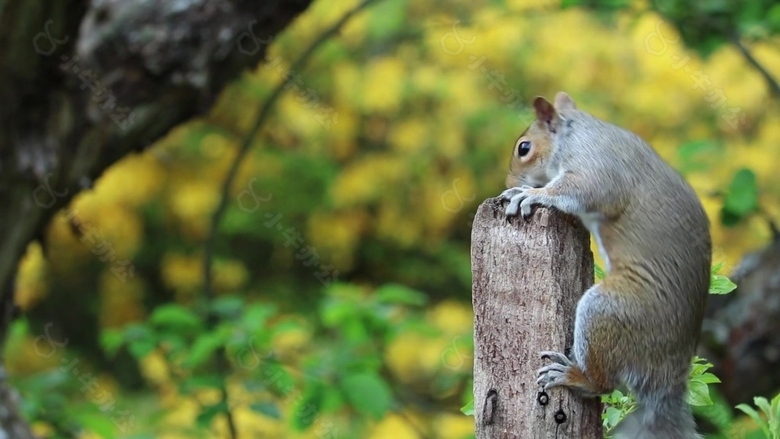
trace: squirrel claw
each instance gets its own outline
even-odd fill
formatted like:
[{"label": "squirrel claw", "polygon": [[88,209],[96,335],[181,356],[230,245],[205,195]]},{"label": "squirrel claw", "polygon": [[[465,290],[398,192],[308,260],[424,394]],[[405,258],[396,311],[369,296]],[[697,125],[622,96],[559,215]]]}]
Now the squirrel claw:
[{"label": "squirrel claw", "polygon": [[553,362],[542,367],[537,370],[539,377],[536,382],[544,387],[545,391],[552,387],[563,385],[568,370],[575,365],[567,356],[561,353],[552,351],[544,351],[540,353],[541,359],[548,359]]},{"label": "squirrel claw", "polygon": [[514,216],[520,213],[523,219],[527,220],[532,215],[531,206],[530,204],[524,202],[528,197],[529,195],[527,191],[534,188],[525,184],[524,186],[510,188],[502,192],[498,197],[503,201],[510,201],[505,210],[506,217]]},{"label": "squirrel claw", "polygon": [[561,353],[553,351],[544,351],[540,353],[541,359],[548,359],[554,362],[562,365],[569,366],[574,363],[565,355]]}]

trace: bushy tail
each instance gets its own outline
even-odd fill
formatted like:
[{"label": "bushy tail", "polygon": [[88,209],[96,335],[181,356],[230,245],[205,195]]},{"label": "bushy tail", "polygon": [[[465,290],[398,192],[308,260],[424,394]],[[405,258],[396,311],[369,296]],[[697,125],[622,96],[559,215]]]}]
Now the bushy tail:
[{"label": "bushy tail", "polygon": [[690,408],[687,403],[678,399],[658,399],[660,400],[640,402],[639,406],[616,426],[611,435],[613,439],[699,439],[703,438],[696,431],[696,425]]}]

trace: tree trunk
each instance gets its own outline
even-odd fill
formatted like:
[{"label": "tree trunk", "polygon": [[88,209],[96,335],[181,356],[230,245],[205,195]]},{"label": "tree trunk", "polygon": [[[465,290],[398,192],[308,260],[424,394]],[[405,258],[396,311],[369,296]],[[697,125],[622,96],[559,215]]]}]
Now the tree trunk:
[{"label": "tree trunk", "polygon": [[538,209],[530,221],[517,217],[507,221],[501,203],[496,199],[489,199],[481,204],[475,217],[472,238],[473,305],[475,314],[474,407],[477,439],[582,438],[601,438],[600,402],[596,399],[583,400],[562,389],[545,391],[536,384],[536,370],[546,364],[539,356],[540,351],[550,350],[562,352],[572,345],[574,316],[577,302],[582,293],[593,284],[593,256],[590,250],[588,232],[575,218],[553,210]]},{"label": "tree trunk", "polygon": [[[178,124],[207,111],[222,88],[246,70],[256,66],[264,57],[268,42],[309,5],[310,0],[274,0],[258,2],[239,0],[192,0],[185,2],[162,0],[100,0],[86,1],[32,0],[18,1],[0,0],[0,283],[3,292],[0,304],[0,344],[14,312],[13,283],[18,262],[30,242],[41,237],[48,220],[82,189],[89,188],[107,167],[130,152],[143,150]],[[20,417],[3,372],[0,376],[0,411],[12,416],[0,416],[0,437],[26,438],[33,436]]]}]

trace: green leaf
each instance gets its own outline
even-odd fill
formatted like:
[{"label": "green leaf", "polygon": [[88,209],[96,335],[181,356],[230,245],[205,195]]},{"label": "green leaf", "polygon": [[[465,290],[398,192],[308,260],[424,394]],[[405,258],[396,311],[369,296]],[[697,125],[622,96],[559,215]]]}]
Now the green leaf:
[{"label": "green leaf", "polygon": [[178,304],[167,304],[155,308],[148,321],[157,326],[170,327],[186,330],[193,330],[199,327],[201,323],[201,319],[192,311]]},{"label": "green leaf", "polygon": [[235,296],[222,296],[213,301],[212,307],[212,311],[219,316],[227,318],[231,318],[239,316],[246,304],[243,298]]},{"label": "green leaf", "polygon": [[605,414],[605,420],[607,424],[607,428],[611,428],[618,424],[624,415],[622,411],[614,407],[607,407]]},{"label": "green leaf", "polygon": [[759,414],[750,406],[746,404],[740,404],[735,407],[742,411],[753,419],[768,439],[771,433],[768,426],[767,422],[763,420]]},{"label": "green leaf", "polygon": [[216,332],[202,334],[198,337],[193,345],[188,357],[185,361],[185,366],[189,368],[195,368],[203,364],[219,347],[223,346],[225,342],[223,334]]},{"label": "green leaf", "polygon": [[274,395],[279,396],[285,396],[288,392],[287,390],[295,387],[295,381],[287,370],[279,364],[269,363],[263,368],[263,382]]},{"label": "green leaf", "polygon": [[275,419],[281,419],[281,413],[278,407],[275,403],[271,402],[260,402],[250,404],[250,409],[256,412],[264,415],[270,418]]},{"label": "green leaf", "polygon": [[681,163],[680,167],[683,173],[708,170],[716,161],[718,157],[717,153],[721,151],[722,145],[711,140],[699,140],[688,142],[680,146],[677,151]]},{"label": "green leaf", "polygon": [[116,329],[106,329],[100,333],[100,344],[103,349],[109,356],[114,357],[126,340],[124,331]]},{"label": "green leaf", "polygon": [[360,312],[358,304],[352,301],[331,298],[326,300],[321,310],[321,317],[324,325],[331,328],[343,325],[343,323],[356,318],[359,318]]},{"label": "green leaf", "polygon": [[729,221],[735,220],[739,221],[756,210],[758,206],[758,190],[756,177],[752,170],[742,168],[736,172],[732,180],[725,198],[722,210],[722,221],[725,219]]},{"label": "green leaf", "polygon": [[594,263],[594,273],[596,280],[602,280],[605,278],[606,274],[603,268],[596,263]]},{"label": "green leaf", "polygon": [[709,389],[706,383],[694,379],[694,380],[689,381],[688,392],[686,399],[689,404],[695,406],[705,406],[712,405],[712,401],[709,394]]},{"label": "green leaf", "polygon": [[156,348],[156,342],[152,340],[137,340],[135,341],[131,341],[128,346],[128,350],[131,354],[131,355],[137,359],[141,359],[145,357],[150,353]]},{"label": "green leaf", "polygon": [[293,425],[298,431],[302,431],[310,427],[313,423],[321,408],[323,399],[323,386],[320,384],[310,383],[304,396],[297,405],[292,418]]},{"label": "green leaf", "polygon": [[716,274],[712,274],[710,283],[709,292],[711,294],[720,295],[727,294],[736,289],[737,285],[731,281],[728,277],[721,275]]},{"label": "green leaf", "polygon": [[215,374],[205,374],[203,375],[196,375],[189,377],[183,379],[179,385],[180,393],[185,394],[189,394],[200,389],[218,389],[222,387],[224,383],[224,379],[222,376]]},{"label": "green leaf", "polygon": [[392,399],[391,392],[388,386],[378,375],[366,372],[367,373],[360,373],[349,376],[342,381],[341,387],[348,401],[357,412],[376,420],[381,419],[390,407],[392,403]]},{"label": "green leaf", "polygon": [[204,407],[198,415],[196,419],[196,423],[198,426],[203,428],[211,426],[212,421],[216,416],[227,412],[228,408],[226,402],[220,401],[219,403],[211,405]]},{"label": "green leaf", "polygon": [[260,328],[264,326],[269,318],[276,312],[276,307],[260,303],[255,303],[248,306],[241,318],[241,324],[248,328]]},{"label": "green leaf", "polygon": [[780,4],[776,4],[770,8],[766,16],[766,19],[772,31],[776,32],[780,32]]},{"label": "green leaf", "polygon": [[755,397],[754,400],[754,404],[762,410],[767,415],[771,413],[771,410],[770,405],[767,399],[763,397]]},{"label": "green leaf", "polygon": [[468,416],[473,416],[474,414],[474,401],[472,400],[469,402],[464,406],[460,409],[462,413]]},{"label": "green leaf", "polygon": [[704,373],[698,377],[696,378],[700,381],[706,384],[710,384],[721,383],[721,380],[715,375],[711,373]]},{"label": "green leaf", "polygon": [[104,413],[98,412],[97,410],[94,412],[74,412],[72,415],[81,428],[92,433],[104,438],[111,438],[116,437],[116,424],[111,421],[112,416],[108,416]]},{"label": "green leaf", "polygon": [[375,292],[375,298],[378,302],[383,303],[402,304],[416,306],[422,306],[428,301],[428,297],[424,294],[420,292],[399,284],[387,284],[378,288]]},{"label": "green leaf", "polygon": [[407,22],[407,0],[394,0],[396,1],[381,2],[374,6],[370,12],[368,31],[369,36],[373,39],[384,39],[396,34]]}]

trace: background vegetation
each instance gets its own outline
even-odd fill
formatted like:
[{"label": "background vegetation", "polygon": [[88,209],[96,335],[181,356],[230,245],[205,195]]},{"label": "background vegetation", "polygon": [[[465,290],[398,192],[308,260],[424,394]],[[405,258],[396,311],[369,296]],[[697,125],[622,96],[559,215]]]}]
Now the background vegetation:
[{"label": "background vegetation", "polygon": [[[470,438],[474,421],[459,411],[471,393],[470,221],[479,202],[502,191],[512,145],[531,119],[528,105],[534,96],[566,90],[585,110],[642,135],[694,185],[712,219],[716,261],[729,273],[747,251],[765,246],[773,237],[766,218],[780,218],[780,186],[774,184],[780,165],[780,111],[771,72],[780,72],[779,7],[767,1],[735,6],[721,2],[543,2],[526,0],[442,1],[381,0],[355,17],[313,54],[306,69],[290,71],[291,63],[357,1],[318,0],[271,44],[266,61],[227,89],[208,116],[182,124],[146,152],[125,157],[53,219],[43,239],[29,246],[18,273],[16,299],[25,313],[13,324],[5,350],[6,367],[23,394],[25,413],[44,437],[230,437],[307,438]],[[213,297],[203,294],[204,248],[225,177],[263,103],[280,82],[286,87],[237,171],[214,250]],[[713,436],[742,437],[762,430],[748,417],[738,417],[713,386],[718,414],[705,416]],[[258,34],[241,44],[263,44]],[[779,391],[776,387],[764,389],[767,399]]]}]

